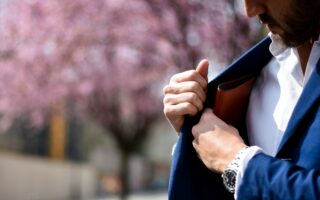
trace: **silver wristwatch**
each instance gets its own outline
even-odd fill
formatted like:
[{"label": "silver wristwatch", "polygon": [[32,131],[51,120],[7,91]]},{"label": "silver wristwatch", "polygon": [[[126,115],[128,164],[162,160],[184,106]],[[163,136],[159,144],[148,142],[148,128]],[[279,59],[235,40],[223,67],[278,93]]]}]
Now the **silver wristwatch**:
[{"label": "silver wristwatch", "polygon": [[225,187],[229,192],[234,193],[235,191],[236,179],[239,168],[239,163],[241,156],[245,151],[248,147],[245,147],[238,152],[236,156],[231,162],[228,166],[227,168],[222,174],[223,183]]},{"label": "silver wristwatch", "polygon": [[225,188],[230,192],[233,193],[235,192],[235,186],[237,174],[238,173],[237,169],[233,168],[228,168],[223,172],[222,177]]}]

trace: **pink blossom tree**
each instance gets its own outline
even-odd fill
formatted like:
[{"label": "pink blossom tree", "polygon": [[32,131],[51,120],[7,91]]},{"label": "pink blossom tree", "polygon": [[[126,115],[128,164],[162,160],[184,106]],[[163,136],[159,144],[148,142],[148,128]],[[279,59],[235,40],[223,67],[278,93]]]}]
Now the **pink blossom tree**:
[{"label": "pink blossom tree", "polygon": [[249,34],[249,24],[239,12],[234,1],[184,0],[136,0],[132,1],[118,0],[66,0],[62,1],[46,0],[10,0],[4,8],[1,22],[0,37],[0,112],[3,113],[2,123],[8,122],[23,114],[27,114],[35,125],[40,125],[48,119],[49,114],[54,106],[63,102],[66,107],[72,106],[77,112],[89,114],[101,123],[114,137],[122,154],[123,199],[128,192],[127,177],[128,157],[145,139],[150,127],[162,114],[161,92],[164,80],[175,71],[192,68],[203,57],[214,59],[218,62],[227,62],[250,45]]}]

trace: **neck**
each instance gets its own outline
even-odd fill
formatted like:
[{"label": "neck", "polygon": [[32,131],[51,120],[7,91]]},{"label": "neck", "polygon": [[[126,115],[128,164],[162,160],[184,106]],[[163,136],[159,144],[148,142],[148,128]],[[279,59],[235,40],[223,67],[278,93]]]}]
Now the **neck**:
[{"label": "neck", "polygon": [[312,40],[310,41],[309,41],[302,45],[297,48],[299,56],[301,67],[304,74],[305,72],[305,71],[307,64],[311,51],[313,44],[314,41]]}]

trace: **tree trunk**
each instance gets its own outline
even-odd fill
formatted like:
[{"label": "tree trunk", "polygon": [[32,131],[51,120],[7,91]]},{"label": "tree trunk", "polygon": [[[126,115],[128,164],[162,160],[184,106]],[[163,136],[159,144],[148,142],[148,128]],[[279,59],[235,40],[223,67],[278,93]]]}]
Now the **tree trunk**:
[{"label": "tree trunk", "polygon": [[120,199],[123,200],[127,200],[129,193],[129,165],[130,153],[127,151],[123,149],[121,149],[121,155],[120,172],[120,176],[122,187],[122,189],[120,195]]},{"label": "tree trunk", "polygon": [[66,120],[64,110],[64,106],[62,103],[54,106],[52,110],[50,122],[50,136],[49,143],[50,141],[49,152],[50,156],[52,159],[63,160],[65,157],[65,149],[66,143],[67,129]]}]

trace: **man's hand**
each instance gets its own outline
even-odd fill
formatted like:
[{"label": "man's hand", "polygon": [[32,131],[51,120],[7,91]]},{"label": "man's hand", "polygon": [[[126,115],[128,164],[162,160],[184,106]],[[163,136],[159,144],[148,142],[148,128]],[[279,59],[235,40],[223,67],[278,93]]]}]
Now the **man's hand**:
[{"label": "man's hand", "polygon": [[197,67],[196,70],[191,70],[180,73],[175,75],[171,78],[170,83],[163,88],[164,96],[163,102],[164,104],[164,113],[166,117],[171,124],[173,126],[177,133],[179,133],[184,121],[185,116],[188,115],[193,116],[203,109],[203,104],[206,98],[207,82],[208,68],[209,64],[207,60],[202,60]]},{"label": "man's hand", "polygon": [[199,157],[208,168],[213,171],[221,173],[223,172],[235,157],[238,152],[246,146],[242,139],[239,135],[238,131],[233,127],[227,124],[220,119],[216,116],[214,114],[212,109],[206,109],[203,113],[200,120],[198,124],[193,127],[192,132],[194,138],[193,145],[199,156]]}]

